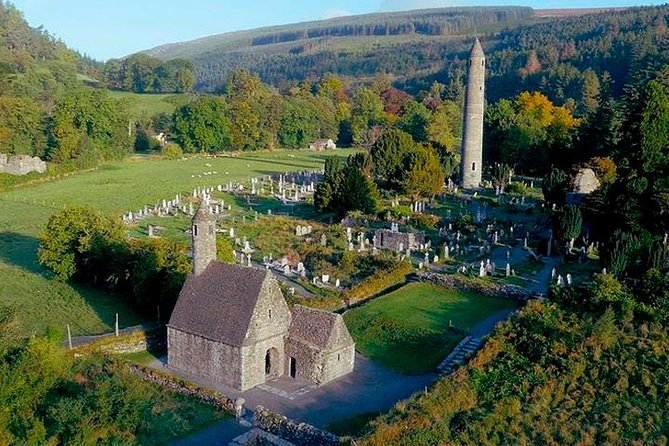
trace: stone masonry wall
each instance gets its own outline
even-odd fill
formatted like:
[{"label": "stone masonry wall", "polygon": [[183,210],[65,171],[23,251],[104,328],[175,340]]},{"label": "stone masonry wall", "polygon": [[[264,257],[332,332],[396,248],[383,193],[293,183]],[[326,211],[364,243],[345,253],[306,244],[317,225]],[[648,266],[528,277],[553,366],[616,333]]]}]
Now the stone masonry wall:
[{"label": "stone masonry wall", "polygon": [[422,281],[432,283],[446,287],[475,291],[489,297],[505,298],[525,301],[532,298],[532,294],[528,291],[520,287],[513,285],[492,283],[474,279],[465,279],[454,275],[450,275],[428,272],[418,274],[418,278]]},{"label": "stone masonry wall", "polygon": [[25,155],[12,155],[0,154],[0,173],[6,173],[14,175],[24,175],[33,171],[41,173],[46,172],[46,163],[37,157],[32,157]]},{"label": "stone masonry wall", "polygon": [[355,344],[336,350],[332,350],[322,354],[323,362],[323,369],[321,378],[318,384],[322,385],[347,374],[353,371],[355,362]]},{"label": "stone masonry wall", "polygon": [[241,350],[242,356],[242,390],[246,390],[266,382],[265,359],[268,350],[275,349],[276,355],[272,364],[272,376],[282,376],[286,374],[286,367],[287,363],[284,346],[284,340],[287,334],[291,320],[291,314],[275,278],[269,273],[262,285],[257,303],[250,321],[247,337]]},{"label": "stone masonry wall", "polygon": [[[292,337],[288,337],[286,341],[286,357],[288,362],[290,357],[295,358],[296,364],[296,379],[305,380],[312,382],[317,383],[321,380],[322,368],[322,356],[319,351],[315,347],[308,345],[301,341]],[[289,362],[286,366],[289,374]]]},{"label": "stone masonry wall", "polygon": [[198,399],[217,408],[228,412],[233,413],[235,404],[233,400],[213,391],[198,386],[170,375],[162,373],[133,364],[128,363],[126,365],[132,373],[138,376],[143,380],[154,383],[177,393]]},{"label": "stone masonry wall", "polygon": [[281,438],[301,446],[336,446],[340,445],[338,437],[328,432],[319,429],[307,423],[298,423],[283,416],[272,412],[259,405],[254,413],[253,422],[254,426],[269,432]]},{"label": "stone masonry wall", "polygon": [[168,353],[168,366],[175,369],[192,375],[205,377],[240,390],[242,386],[241,367],[241,361],[239,349],[217,342],[168,327],[167,331]]}]

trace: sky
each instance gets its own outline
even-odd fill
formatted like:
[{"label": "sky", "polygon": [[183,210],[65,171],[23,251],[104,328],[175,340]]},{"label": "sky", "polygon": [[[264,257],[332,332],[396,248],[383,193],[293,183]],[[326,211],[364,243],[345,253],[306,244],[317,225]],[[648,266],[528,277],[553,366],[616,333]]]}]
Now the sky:
[{"label": "sky", "polygon": [[346,15],[448,6],[501,5],[511,4],[541,8],[584,8],[659,4],[666,0],[185,0],[10,0],[23,14],[31,26],[41,26],[72,48],[99,60],[121,57],[163,44],[183,41],[231,31],[337,17]]}]

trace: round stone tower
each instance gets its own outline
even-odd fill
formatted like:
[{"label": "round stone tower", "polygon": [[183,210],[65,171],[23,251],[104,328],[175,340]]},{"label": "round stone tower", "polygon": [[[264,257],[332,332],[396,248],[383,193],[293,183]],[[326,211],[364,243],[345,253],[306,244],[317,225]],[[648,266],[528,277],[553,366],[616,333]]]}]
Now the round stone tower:
[{"label": "round stone tower", "polygon": [[202,273],[212,261],[217,259],[215,221],[213,215],[209,212],[208,205],[203,202],[194,216],[192,220],[192,256],[193,274],[198,275]]},{"label": "round stone tower", "polygon": [[482,155],[484,104],[485,80],[485,56],[478,38],[476,38],[471,50],[469,59],[463,123],[463,129],[461,153],[461,187],[468,189],[477,188],[481,185],[482,171]]}]

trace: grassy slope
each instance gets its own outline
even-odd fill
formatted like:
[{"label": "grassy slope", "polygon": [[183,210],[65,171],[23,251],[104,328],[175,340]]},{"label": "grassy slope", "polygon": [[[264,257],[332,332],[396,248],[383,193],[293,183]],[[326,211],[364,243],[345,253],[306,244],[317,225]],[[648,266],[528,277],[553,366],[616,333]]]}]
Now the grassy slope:
[{"label": "grassy slope", "polygon": [[447,289],[430,284],[413,283],[371,302],[346,314],[345,319],[348,327],[357,344],[357,348],[365,355],[397,371],[404,373],[425,373],[433,370],[464,336],[460,333],[449,329],[449,320],[458,329],[468,329],[483,319],[505,309],[513,307],[514,303],[505,300],[489,298],[470,292]]},{"label": "grassy slope", "polygon": [[172,94],[139,94],[130,92],[114,91],[109,90],[108,93],[112,98],[123,100],[127,103],[129,112],[133,118],[138,119],[152,117],[160,113],[172,113],[176,107],[176,96]]},{"label": "grassy slope", "polygon": [[[208,186],[278,171],[290,171],[321,168],[325,155],[309,152],[272,152],[233,158],[192,158],[185,161],[141,160],[137,159],[103,165],[97,170],[14,190],[0,194],[0,304],[17,306],[26,333],[42,333],[50,326],[63,331],[66,323],[71,323],[73,334],[91,334],[109,331],[113,324],[115,312],[119,312],[121,326],[136,325],[141,319],[115,296],[95,290],[90,290],[52,281],[36,260],[39,233],[52,213],[65,206],[79,204],[89,205],[103,212],[117,215],[173,197],[176,193],[189,191],[198,186]],[[219,175],[201,176],[205,171],[218,171]],[[347,154],[347,150],[336,153]]]}]

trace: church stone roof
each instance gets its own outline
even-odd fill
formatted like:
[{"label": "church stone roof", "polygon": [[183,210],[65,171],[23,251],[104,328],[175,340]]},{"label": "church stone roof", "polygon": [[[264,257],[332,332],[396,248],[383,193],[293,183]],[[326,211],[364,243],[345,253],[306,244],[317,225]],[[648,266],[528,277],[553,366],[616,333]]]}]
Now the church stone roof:
[{"label": "church stone roof", "polygon": [[247,268],[214,261],[199,275],[189,275],[181,291],[176,305],[169,321],[169,327],[237,347],[242,346],[246,336],[252,316],[262,289],[262,285],[270,273],[259,268]]},{"label": "church stone roof", "polygon": [[292,318],[289,330],[289,336],[296,339],[313,345],[323,350],[336,346],[337,342],[348,345],[353,344],[353,341],[345,327],[340,327],[344,324],[341,315],[299,305],[294,305],[292,309]]}]

